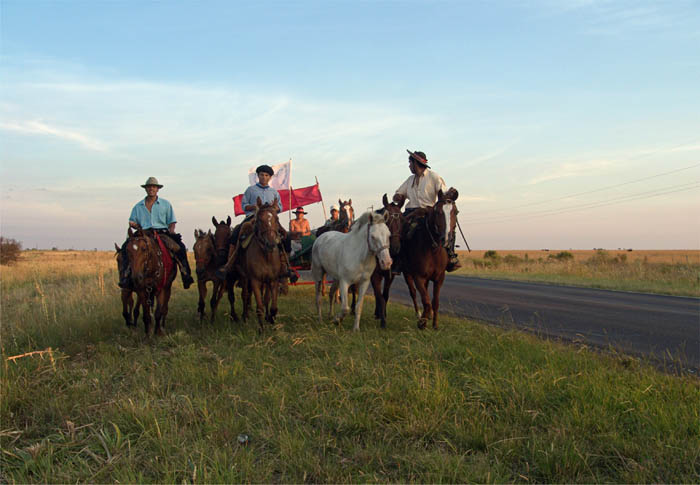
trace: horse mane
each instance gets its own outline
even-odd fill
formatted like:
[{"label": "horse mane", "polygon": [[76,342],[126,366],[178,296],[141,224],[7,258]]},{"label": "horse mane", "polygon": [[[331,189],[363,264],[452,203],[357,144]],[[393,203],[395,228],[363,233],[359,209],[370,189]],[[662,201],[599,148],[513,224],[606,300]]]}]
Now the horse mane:
[{"label": "horse mane", "polygon": [[362,214],[355,222],[352,226],[350,232],[356,232],[361,230],[365,226],[369,223],[371,217],[373,224],[385,223],[383,215],[369,211]]}]

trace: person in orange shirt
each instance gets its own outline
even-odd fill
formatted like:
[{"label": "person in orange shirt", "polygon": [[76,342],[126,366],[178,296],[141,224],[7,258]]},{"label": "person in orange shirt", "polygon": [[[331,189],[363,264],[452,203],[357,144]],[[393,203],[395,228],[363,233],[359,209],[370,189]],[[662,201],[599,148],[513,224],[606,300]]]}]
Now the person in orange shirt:
[{"label": "person in orange shirt", "polygon": [[307,236],[311,235],[309,221],[304,218],[307,213],[303,209],[303,207],[298,207],[294,213],[296,214],[296,219],[290,221],[289,228],[290,226],[290,236],[294,239],[299,239],[303,236]]}]

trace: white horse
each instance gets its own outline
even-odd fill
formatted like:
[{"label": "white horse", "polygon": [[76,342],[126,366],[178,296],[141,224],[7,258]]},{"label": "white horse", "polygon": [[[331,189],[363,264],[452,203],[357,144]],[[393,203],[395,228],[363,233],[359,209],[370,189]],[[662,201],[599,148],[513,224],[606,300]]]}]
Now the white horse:
[{"label": "white horse", "polygon": [[[390,233],[383,215],[367,212],[356,221],[348,233],[333,231],[324,233],[315,240],[312,251],[312,276],[315,282],[316,302],[319,322],[322,323],[321,298],[321,291],[325,274],[333,278],[334,284],[339,286],[341,299],[341,309],[337,316],[338,325],[349,311],[348,298],[348,287],[356,283],[358,290],[358,297],[355,312],[355,321],[353,330],[358,331],[363,299],[378,260],[381,269],[390,269],[392,262],[389,252]],[[331,296],[330,311],[332,315],[333,300]]]}]

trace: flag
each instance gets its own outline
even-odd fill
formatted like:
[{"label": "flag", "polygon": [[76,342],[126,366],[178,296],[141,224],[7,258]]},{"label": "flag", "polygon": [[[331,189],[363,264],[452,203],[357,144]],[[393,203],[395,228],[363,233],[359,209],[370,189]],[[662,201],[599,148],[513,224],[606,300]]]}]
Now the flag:
[{"label": "flag", "polygon": [[[278,190],[288,189],[291,185],[291,158],[290,161],[271,166],[274,173],[269,182],[269,186]],[[248,170],[250,185],[255,185],[258,181],[256,170],[256,166]]]},{"label": "flag", "polygon": [[[286,189],[278,190],[281,200],[284,212],[297,207],[302,207],[322,200],[322,196],[318,184],[310,186],[291,190],[291,203],[290,200],[290,190]],[[241,204],[243,193],[233,197],[234,209],[235,216],[241,215],[245,213]]]}]

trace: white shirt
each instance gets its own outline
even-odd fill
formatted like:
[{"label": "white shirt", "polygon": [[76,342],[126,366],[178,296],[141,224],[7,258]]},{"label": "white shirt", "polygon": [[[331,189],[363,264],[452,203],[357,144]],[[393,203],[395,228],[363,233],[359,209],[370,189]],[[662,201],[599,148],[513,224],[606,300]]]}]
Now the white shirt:
[{"label": "white shirt", "polygon": [[443,179],[436,173],[430,169],[426,168],[423,174],[419,179],[417,185],[414,185],[415,174],[409,176],[407,180],[397,189],[396,193],[406,196],[409,201],[405,208],[419,208],[432,207],[437,200],[438,193],[441,189],[443,193],[447,191],[446,185]]}]

